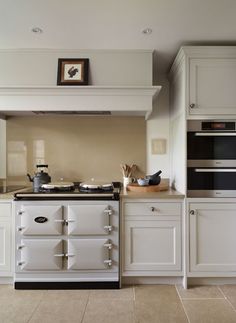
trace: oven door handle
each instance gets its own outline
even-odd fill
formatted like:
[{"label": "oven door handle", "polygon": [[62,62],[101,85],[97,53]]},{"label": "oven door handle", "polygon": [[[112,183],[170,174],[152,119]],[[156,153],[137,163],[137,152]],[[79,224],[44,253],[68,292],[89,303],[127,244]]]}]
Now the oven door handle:
[{"label": "oven door handle", "polygon": [[228,132],[217,133],[201,132],[197,132],[196,131],[195,136],[236,136],[236,132],[226,133]]},{"label": "oven door handle", "polygon": [[193,171],[198,172],[236,172],[236,168],[197,168]]}]

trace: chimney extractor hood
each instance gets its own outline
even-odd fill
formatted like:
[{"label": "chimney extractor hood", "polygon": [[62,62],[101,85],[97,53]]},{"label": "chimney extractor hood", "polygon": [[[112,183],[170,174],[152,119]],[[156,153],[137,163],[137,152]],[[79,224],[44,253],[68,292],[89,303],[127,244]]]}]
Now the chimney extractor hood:
[{"label": "chimney extractor hood", "polygon": [[22,112],[27,113],[51,113],[69,114],[88,115],[144,115],[148,117],[152,111],[153,100],[161,90],[161,86],[112,86],[62,86],[58,87],[56,86],[50,87],[12,86],[10,87],[0,87],[0,113]]}]

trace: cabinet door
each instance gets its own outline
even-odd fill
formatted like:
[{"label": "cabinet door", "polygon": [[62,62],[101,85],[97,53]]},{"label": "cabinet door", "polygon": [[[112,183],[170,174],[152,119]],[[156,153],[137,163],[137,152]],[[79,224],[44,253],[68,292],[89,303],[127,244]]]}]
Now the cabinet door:
[{"label": "cabinet door", "polygon": [[206,59],[190,59],[190,71],[189,102],[189,115],[211,115],[236,114],[236,93],[235,89],[236,83],[236,59],[216,59],[212,58]]},{"label": "cabinet door", "polygon": [[11,223],[10,219],[5,219],[0,217],[0,273],[3,272],[11,272],[11,258],[12,254],[11,245]]},{"label": "cabinet door", "polygon": [[228,203],[190,203],[189,207],[190,227],[190,271],[209,272],[236,271],[236,253],[235,249],[236,243],[236,205]]},{"label": "cabinet door", "polygon": [[125,223],[125,264],[124,269],[127,270],[143,271],[148,270],[154,270],[158,271],[165,270],[181,270],[181,258],[180,221],[139,221],[127,220]]}]

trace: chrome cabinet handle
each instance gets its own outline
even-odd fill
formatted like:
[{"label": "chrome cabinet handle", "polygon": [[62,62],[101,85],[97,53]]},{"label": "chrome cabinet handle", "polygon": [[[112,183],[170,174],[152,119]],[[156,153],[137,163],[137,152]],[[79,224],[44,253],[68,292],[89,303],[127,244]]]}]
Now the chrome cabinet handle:
[{"label": "chrome cabinet handle", "polygon": [[64,257],[66,255],[64,254],[54,254],[54,257]]},{"label": "chrome cabinet handle", "polygon": [[55,219],[54,222],[59,223],[65,223],[65,220],[57,219]]},{"label": "chrome cabinet handle", "polygon": [[192,103],[188,106],[192,109],[195,108],[195,104],[193,103]]}]

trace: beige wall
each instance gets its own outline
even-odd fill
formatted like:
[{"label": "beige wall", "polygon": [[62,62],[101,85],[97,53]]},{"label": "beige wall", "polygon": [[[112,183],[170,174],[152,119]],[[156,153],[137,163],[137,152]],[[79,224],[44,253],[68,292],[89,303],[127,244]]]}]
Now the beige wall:
[{"label": "beige wall", "polygon": [[23,182],[26,178],[26,172],[33,173],[35,165],[40,162],[49,164],[49,171],[53,181],[57,181],[62,177],[66,180],[74,180],[78,181],[93,178],[100,180],[122,180],[119,163],[136,163],[145,173],[146,165],[146,126],[144,118],[138,117],[61,117],[46,116],[42,117],[12,117],[7,120],[7,157],[8,179]]}]

